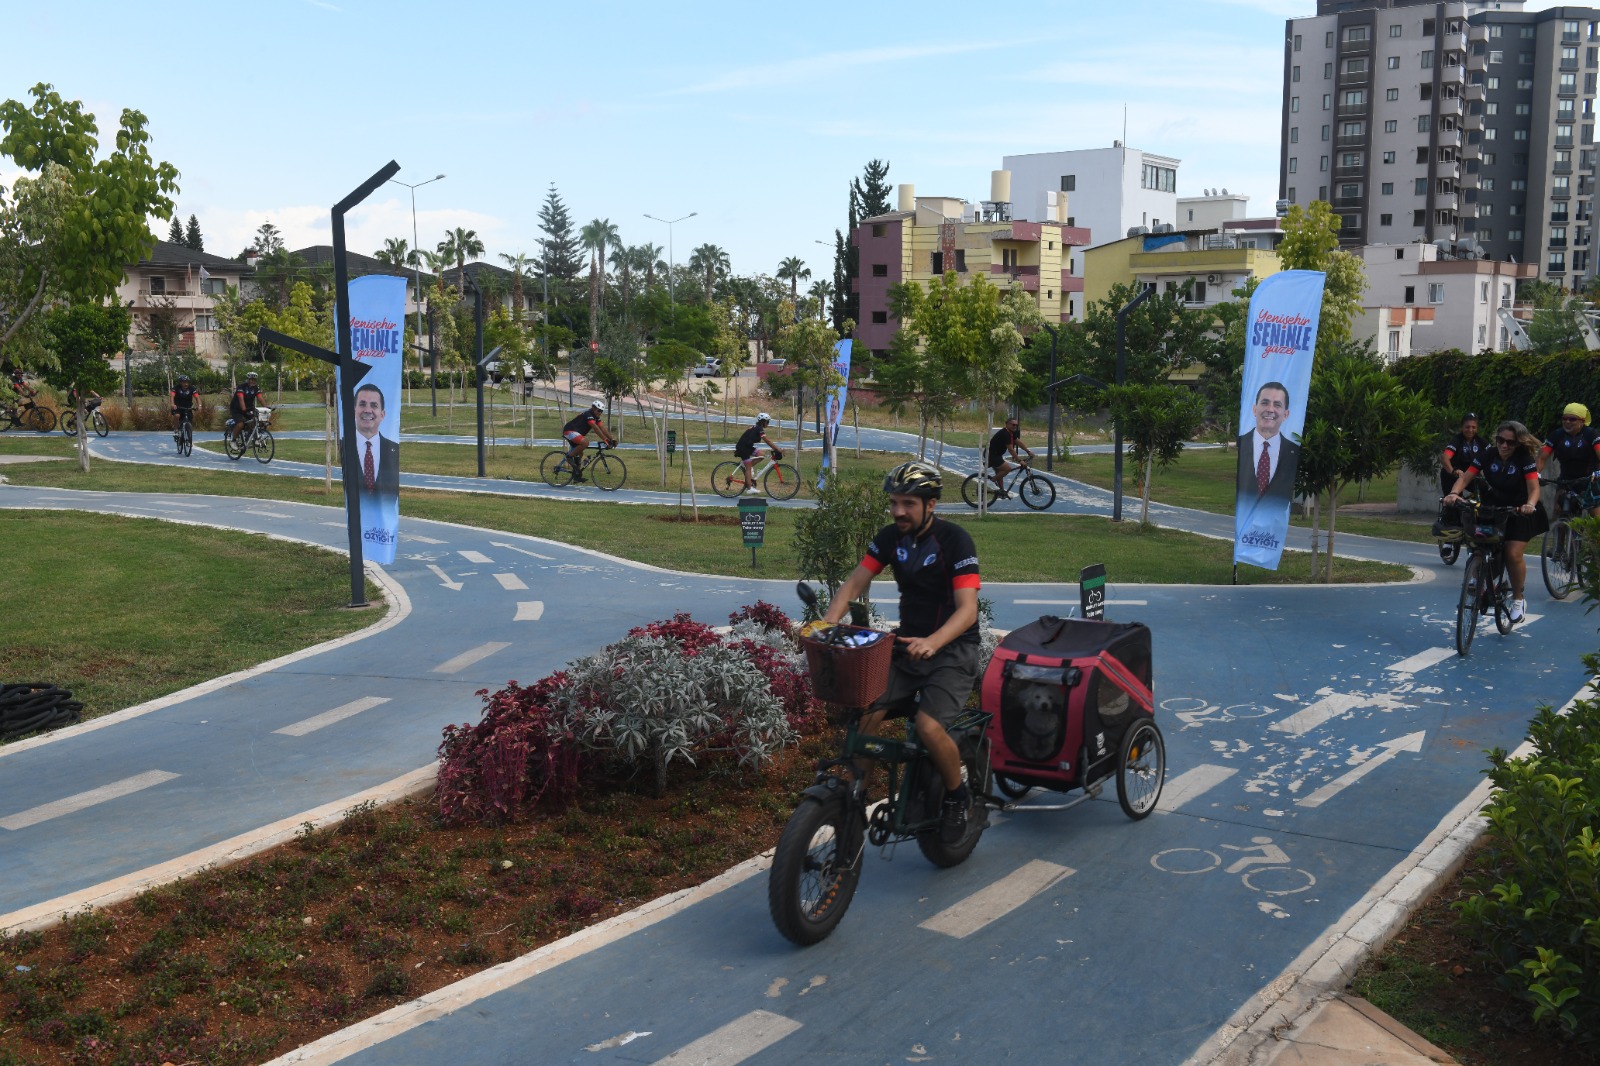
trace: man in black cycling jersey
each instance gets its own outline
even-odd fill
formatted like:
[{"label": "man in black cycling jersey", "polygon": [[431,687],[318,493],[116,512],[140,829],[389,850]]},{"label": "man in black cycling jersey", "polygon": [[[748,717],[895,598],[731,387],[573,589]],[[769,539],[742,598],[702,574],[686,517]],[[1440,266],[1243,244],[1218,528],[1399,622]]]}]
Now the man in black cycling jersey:
[{"label": "man in black cycling jersey", "polygon": [[1006,461],[1006,453],[1020,463],[1019,451],[1025,453],[1030,461],[1033,457],[1032,451],[1020,443],[1019,421],[1014,417],[1009,417],[990,439],[987,450],[987,459],[991,472],[991,479],[999,490],[1001,498],[1009,498],[1009,493],[1004,491],[1003,476],[1017,467]]},{"label": "man in black cycling jersey", "polygon": [[33,399],[37,394],[36,390],[27,383],[24,371],[20,368],[14,368],[10,375],[10,386],[15,393],[19,402]]},{"label": "man in black cycling jersey", "polygon": [[862,728],[871,733],[887,716],[902,717],[914,714],[917,734],[945,785],[941,833],[946,843],[958,843],[966,831],[971,795],[962,777],[959,749],[946,730],[965,705],[978,675],[980,643],[978,619],[979,564],[972,537],[962,528],[934,517],[943,482],[938,467],[914,460],[894,468],[884,480],[894,522],[878,531],[864,557],[832,598],[823,620],[837,624],[885,566],[891,569],[900,592],[898,639],[906,653],[894,659],[889,689],[863,720]]},{"label": "man in black cycling jersey", "polygon": [[753,467],[758,458],[756,448],[758,444],[766,444],[771,450],[773,459],[782,459],[782,452],[765,435],[765,430],[770,422],[770,416],[764,412],[758,414],[753,426],[745,431],[736,443],[734,451],[735,457],[742,462],[747,493],[759,493],[760,491],[753,478]]},{"label": "man in black cycling jersey", "polygon": [[260,392],[258,384],[258,374],[250,371],[246,376],[245,381],[237,387],[230,401],[230,418],[232,422],[232,431],[235,442],[241,439],[247,421],[254,417]]},{"label": "man in black cycling jersey", "polygon": [[[1560,479],[1564,481],[1593,476],[1600,467],[1600,432],[1590,425],[1589,409],[1583,404],[1574,402],[1565,407],[1559,426],[1547,436],[1538,453],[1538,468],[1541,474],[1549,458],[1554,455],[1560,464]],[[1591,515],[1600,516],[1600,507],[1589,510]]]},{"label": "man in black cycling jersey", "polygon": [[614,447],[615,443],[604,426],[602,417],[606,409],[604,403],[597,399],[585,410],[566,423],[563,429],[563,436],[569,443],[568,461],[573,471],[573,483],[581,483],[588,480],[581,475],[583,455],[588,445],[588,434],[597,433],[607,446]]},{"label": "man in black cycling jersey", "polygon": [[[192,422],[197,403],[199,392],[191,383],[188,376],[180,374],[170,395],[172,404],[171,413],[178,418],[179,424],[190,423],[192,433]],[[177,427],[174,428],[174,440],[178,439]]]}]

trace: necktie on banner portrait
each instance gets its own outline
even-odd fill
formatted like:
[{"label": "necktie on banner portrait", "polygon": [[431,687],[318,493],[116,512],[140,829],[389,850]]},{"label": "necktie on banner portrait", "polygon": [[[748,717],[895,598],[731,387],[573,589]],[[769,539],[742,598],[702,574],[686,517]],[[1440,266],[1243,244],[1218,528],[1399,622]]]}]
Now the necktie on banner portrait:
[{"label": "necktie on banner portrait", "polygon": [[403,366],[405,278],[373,274],[349,282],[351,334],[349,347],[354,358],[370,368],[356,387],[354,402],[360,472],[345,471],[345,475],[360,478],[359,499],[361,534],[365,558],[380,565],[393,563],[398,536],[398,508],[401,371]]},{"label": "necktie on banner portrait", "polygon": [[1246,342],[1240,410],[1239,464],[1236,495],[1235,563],[1246,563],[1267,569],[1277,569],[1287,534],[1288,524],[1318,330],[1325,275],[1319,271],[1290,270],[1266,277],[1253,293],[1246,322]]},{"label": "necktie on banner portrait", "polygon": [[[828,443],[835,446],[847,395],[851,361],[852,339],[842,339],[836,343],[833,367],[840,375],[843,381],[829,390],[825,400],[826,430]],[[821,470],[825,471],[829,468],[833,447],[824,448]],[[824,478],[819,476],[819,489]]]}]

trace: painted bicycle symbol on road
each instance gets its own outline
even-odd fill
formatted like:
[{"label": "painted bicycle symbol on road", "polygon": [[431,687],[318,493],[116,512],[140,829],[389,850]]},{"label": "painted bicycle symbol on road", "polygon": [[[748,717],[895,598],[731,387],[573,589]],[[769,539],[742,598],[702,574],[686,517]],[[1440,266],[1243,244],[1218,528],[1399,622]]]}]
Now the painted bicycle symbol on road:
[{"label": "painted bicycle symbol on road", "polygon": [[1264,717],[1276,713],[1276,708],[1258,704],[1236,704],[1225,707],[1210,703],[1199,697],[1172,697],[1161,701],[1160,708],[1184,723],[1185,729],[1209,723],[1217,723]]},{"label": "painted bicycle symbol on road", "polygon": [[[1294,895],[1308,890],[1317,884],[1316,877],[1308,871],[1290,866],[1289,855],[1271,841],[1270,836],[1254,836],[1252,846],[1220,845],[1222,850],[1239,853],[1223,871],[1228,874],[1240,874],[1242,883],[1251,890],[1270,897]],[[1150,857],[1151,866],[1163,872],[1178,875],[1205,874],[1223,866],[1224,857],[1208,849],[1185,847],[1164,850]]]}]

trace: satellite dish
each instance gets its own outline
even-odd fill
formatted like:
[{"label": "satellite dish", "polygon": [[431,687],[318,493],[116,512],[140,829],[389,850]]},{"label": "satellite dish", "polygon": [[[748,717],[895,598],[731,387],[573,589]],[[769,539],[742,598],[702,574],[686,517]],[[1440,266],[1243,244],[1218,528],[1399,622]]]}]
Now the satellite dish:
[{"label": "satellite dish", "polygon": [[1228,191],[1225,186],[1221,191],[1221,195],[1225,196],[1229,195]]}]

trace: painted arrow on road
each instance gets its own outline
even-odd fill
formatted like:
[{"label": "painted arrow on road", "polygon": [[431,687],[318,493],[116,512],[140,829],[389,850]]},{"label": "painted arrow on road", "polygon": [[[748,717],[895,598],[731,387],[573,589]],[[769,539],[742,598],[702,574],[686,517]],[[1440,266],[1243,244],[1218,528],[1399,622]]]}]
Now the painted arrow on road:
[{"label": "painted arrow on road", "polygon": [[504,548],[547,561],[554,561],[554,558],[549,556],[518,547],[509,543],[497,542],[490,542],[491,546]]},{"label": "painted arrow on road", "polygon": [[453,591],[457,591],[464,587],[464,583],[452,580],[446,572],[436,565],[432,564],[428,564],[427,568],[433,572],[441,581],[444,586]]},{"label": "painted arrow on road", "polygon": [[1382,743],[1378,747],[1386,749],[1297,802],[1300,807],[1318,807],[1380,766],[1394,758],[1402,751],[1421,752],[1426,731],[1420,731]]}]

